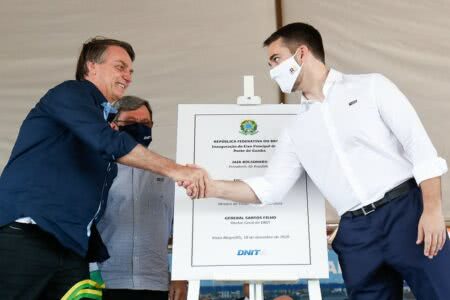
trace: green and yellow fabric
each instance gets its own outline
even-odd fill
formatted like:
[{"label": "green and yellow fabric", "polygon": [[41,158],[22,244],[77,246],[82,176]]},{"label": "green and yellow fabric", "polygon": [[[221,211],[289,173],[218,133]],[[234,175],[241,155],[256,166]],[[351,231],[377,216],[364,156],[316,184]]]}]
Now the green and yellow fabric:
[{"label": "green and yellow fabric", "polygon": [[102,289],[105,288],[105,284],[102,278],[101,274],[99,270],[95,270],[90,272],[90,279],[83,280],[75,284],[60,300],[72,300],[91,299],[102,300]]}]

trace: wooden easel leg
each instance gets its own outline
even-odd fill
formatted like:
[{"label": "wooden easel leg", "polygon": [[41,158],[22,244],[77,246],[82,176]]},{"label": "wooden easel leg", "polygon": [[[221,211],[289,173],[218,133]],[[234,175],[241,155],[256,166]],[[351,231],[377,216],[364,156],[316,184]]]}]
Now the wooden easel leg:
[{"label": "wooden easel leg", "polygon": [[256,283],[252,282],[254,283],[249,283],[249,300],[262,300],[264,299],[263,288],[263,284],[261,283]]},{"label": "wooden easel leg", "polygon": [[312,300],[322,300],[322,299],[319,280],[315,279],[316,280],[308,280],[308,285],[309,299]]},{"label": "wooden easel leg", "polygon": [[256,300],[256,294],[255,283],[251,283],[253,282],[249,283],[249,300]]},{"label": "wooden easel leg", "polygon": [[200,281],[198,280],[190,280],[189,282],[188,291],[187,300],[197,300],[199,299],[200,285]]},{"label": "wooden easel leg", "polygon": [[263,288],[263,284],[261,283],[256,283],[255,287],[256,295],[256,300],[262,300],[264,299]]}]

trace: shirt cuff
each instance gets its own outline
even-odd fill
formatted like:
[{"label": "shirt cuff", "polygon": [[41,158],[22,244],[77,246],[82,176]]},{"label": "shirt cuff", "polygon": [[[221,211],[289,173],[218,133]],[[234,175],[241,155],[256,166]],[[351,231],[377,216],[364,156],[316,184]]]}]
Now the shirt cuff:
[{"label": "shirt cuff", "polygon": [[110,156],[111,157],[107,157],[107,160],[114,161],[114,162],[121,157],[126,155],[132,151],[138,144],[138,142],[136,141],[130,136],[124,132],[118,132],[116,136],[115,135],[113,139],[111,139],[109,145],[107,145],[108,152]]},{"label": "shirt cuff", "polygon": [[271,186],[267,180],[263,177],[250,177],[252,178],[242,179],[242,181],[249,185],[256,195],[261,203],[257,205],[264,205],[277,202],[271,191]]},{"label": "shirt cuff", "polygon": [[414,165],[412,172],[415,179],[418,184],[427,179],[440,176],[447,172],[448,169],[446,161],[440,157],[436,157],[436,158],[418,163],[418,164]]}]

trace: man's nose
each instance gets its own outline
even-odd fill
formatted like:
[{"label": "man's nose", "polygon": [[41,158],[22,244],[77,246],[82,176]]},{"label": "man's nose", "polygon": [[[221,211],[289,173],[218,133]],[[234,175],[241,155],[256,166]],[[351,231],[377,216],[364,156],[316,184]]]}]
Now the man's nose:
[{"label": "man's nose", "polygon": [[131,83],[132,79],[132,72],[130,71],[125,71],[122,76],[123,76],[124,80],[128,81],[127,82],[127,83]]}]

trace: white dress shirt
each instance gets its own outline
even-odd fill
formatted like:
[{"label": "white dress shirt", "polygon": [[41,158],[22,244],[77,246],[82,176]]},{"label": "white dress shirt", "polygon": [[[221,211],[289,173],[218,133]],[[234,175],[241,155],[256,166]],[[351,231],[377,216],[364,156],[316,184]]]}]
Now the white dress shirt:
[{"label": "white dress shirt", "polygon": [[415,111],[407,99],[393,83],[381,74],[347,75],[331,69],[323,88],[325,99],[321,101],[308,100],[302,96],[299,112],[292,124],[282,132],[275,151],[265,175],[244,180],[253,190],[263,204],[280,202],[305,170],[323,194],[341,215],[347,211],[356,209],[381,199],[387,191],[413,177],[419,185],[423,180],[443,175],[447,170],[446,161],[439,157]]}]

